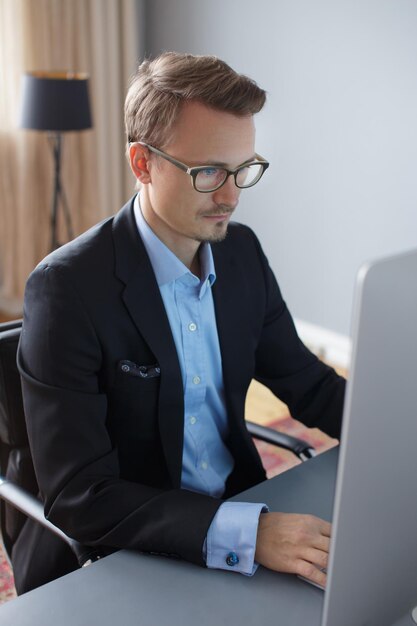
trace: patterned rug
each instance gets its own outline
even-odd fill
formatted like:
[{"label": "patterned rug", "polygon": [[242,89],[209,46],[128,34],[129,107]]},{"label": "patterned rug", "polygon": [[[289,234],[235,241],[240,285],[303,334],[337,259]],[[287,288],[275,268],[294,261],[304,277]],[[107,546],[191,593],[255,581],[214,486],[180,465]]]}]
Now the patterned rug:
[{"label": "patterned rug", "polygon": [[[311,429],[307,428],[301,423],[288,416],[268,423],[269,427],[304,440],[314,447],[318,454],[323,452],[337,445],[338,441],[331,438],[318,429]],[[261,457],[268,478],[275,476],[302,462],[291,452],[263,442],[255,440],[255,444]]]},{"label": "patterned rug", "polygon": [[[288,416],[284,416],[269,422],[268,426],[294,436],[302,438],[315,447],[318,453],[322,452],[336,445],[337,441],[329,437],[317,429],[307,429],[304,425]],[[301,462],[290,452],[262,442],[256,441],[256,445],[260,454],[269,479],[270,478],[296,465]],[[0,604],[5,602],[16,596],[12,572],[4,553],[2,546],[0,544]]]},{"label": "patterned rug", "polygon": [[13,575],[6,557],[4,553],[3,547],[4,546],[0,545],[0,604],[5,602],[17,596],[16,595],[14,584]]}]

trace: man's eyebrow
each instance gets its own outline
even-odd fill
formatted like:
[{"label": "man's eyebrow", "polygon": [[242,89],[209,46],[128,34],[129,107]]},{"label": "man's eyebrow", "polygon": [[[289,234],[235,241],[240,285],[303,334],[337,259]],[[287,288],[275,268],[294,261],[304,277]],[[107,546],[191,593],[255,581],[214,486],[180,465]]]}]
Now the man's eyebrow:
[{"label": "man's eyebrow", "polygon": [[220,167],[224,168],[228,166],[227,165],[226,162],[222,162],[213,160],[206,160],[208,161],[203,161],[195,162],[194,166],[198,167],[199,166],[209,166]]},{"label": "man's eyebrow", "polygon": [[257,157],[255,152],[250,158],[245,160],[241,165],[242,165],[256,161],[257,161]]},{"label": "man's eyebrow", "polygon": [[[192,167],[205,166],[211,166],[215,167],[228,168],[228,164],[225,162],[220,162],[212,160],[208,160],[208,161],[198,164],[196,164]],[[245,160],[236,166],[237,167],[256,161],[256,155],[254,152],[253,156]]]}]

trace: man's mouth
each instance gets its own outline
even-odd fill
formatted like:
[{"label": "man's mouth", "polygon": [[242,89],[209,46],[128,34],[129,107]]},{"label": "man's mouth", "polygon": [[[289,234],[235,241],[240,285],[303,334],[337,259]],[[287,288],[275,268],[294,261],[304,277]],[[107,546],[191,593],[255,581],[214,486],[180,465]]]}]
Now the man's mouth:
[{"label": "man's mouth", "polygon": [[218,213],[211,213],[203,215],[202,217],[213,221],[223,221],[227,219],[232,215],[232,211],[224,211],[226,212]]},{"label": "man's mouth", "polygon": [[205,215],[204,218],[216,221],[217,220],[222,220],[226,219],[230,216],[229,212],[228,214],[221,214],[209,215]]}]

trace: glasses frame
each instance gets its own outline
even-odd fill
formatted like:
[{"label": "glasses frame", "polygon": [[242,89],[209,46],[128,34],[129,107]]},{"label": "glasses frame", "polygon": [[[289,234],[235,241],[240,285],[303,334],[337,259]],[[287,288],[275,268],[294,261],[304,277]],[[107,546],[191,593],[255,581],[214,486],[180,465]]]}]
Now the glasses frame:
[{"label": "glasses frame", "polygon": [[[244,163],[232,170],[226,168],[221,166],[211,165],[189,166],[164,152],[144,142],[138,141],[134,142],[131,142],[130,145],[138,144],[145,147],[152,152],[166,160],[190,176],[192,185],[195,190],[200,193],[211,193],[221,188],[227,181],[229,177],[233,175],[236,187],[243,189],[249,188],[257,184],[262,177],[264,173],[269,166],[269,162],[258,154],[255,154],[256,160],[252,160]],[[199,172],[211,167],[223,170],[226,172],[226,176],[223,182],[219,185],[209,190],[201,190],[196,187],[196,178]],[[248,185],[242,186],[237,183],[237,176],[240,170],[251,165],[261,165],[262,168],[258,177],[253,182]]]}]

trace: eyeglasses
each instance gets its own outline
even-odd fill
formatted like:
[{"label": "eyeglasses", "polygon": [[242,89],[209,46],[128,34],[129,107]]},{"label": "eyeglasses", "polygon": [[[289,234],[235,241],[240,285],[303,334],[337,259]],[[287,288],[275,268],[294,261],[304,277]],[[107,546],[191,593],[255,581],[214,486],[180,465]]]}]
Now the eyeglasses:
[{"label": "eyeglasses", "polygon": [[269,162],[264,159],[258,154],[255,155],[256,159],[244,163],[233,170],[229,170],[223,167],[212,165],[204,165],[191,167],[181,162],[160,150],[143,142],[131,142],[137,143],[147,148],[152,152],[161,157],[191,176],[193,188],[197,191],[203,193],[209,193],[217,190],[225,184],[229,176],[234,176],[235,184],[238,188],[247,188],[256,184],[261,178],[265,171],[269,166]]}]

